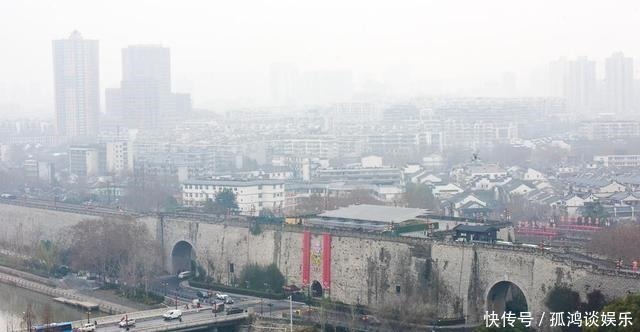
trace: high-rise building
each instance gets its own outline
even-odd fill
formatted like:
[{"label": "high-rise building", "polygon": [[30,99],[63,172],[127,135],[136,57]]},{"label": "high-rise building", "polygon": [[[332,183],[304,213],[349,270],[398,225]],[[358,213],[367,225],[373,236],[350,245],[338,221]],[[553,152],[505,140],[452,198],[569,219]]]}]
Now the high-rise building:
[{"label": "high-rise building", "polygon": [[566,101],[566,105],[569,110],[579,112],[587,112],[591,111],[595,103],[596,87],[596,65],[595,61],[591,61],[586,57],[579,57],[574,61],[567,62],[566,72],[564,94]]},{"label": "high-rise building", "polygon": [[547,83],[548,88],[547,95],[555,97],[565,97],[565,84],[567,73],[567,68],[568,66],[566,58],[559,58],[558,60],[552,61],[549,65],[549,73],[548,85]]},{"label": "high-rise building", "polygon": [[122,50],[122,79],[120,89],[106,89],[106,96],[107,113],[122,117],[129,126],[148,128],[156,126],[161,118],[178,113],[182,114],[191,110],[191,100],[189,94],[175,94],[171,92],[171,76],[170,49],[157,45],[133,45]]},{"label": "high-rise building", "polygon": [[295,103],[295,96],[298,91],[297,86],[299,78],[298,75],[298,70],[294,64],[284,63],[271,64],[270,71],[270,84],[272,101],[275,105],[280,106],[291,105]]},{"label": "high-rise building", "polygon": [[53,52],[54,84],[55,96],[57,134],[71,138],[93,136],[97,134],[100,103],[99,98],[99,65],[98,40],[83,39],[78,31],[74,31],[68,39],[53,40]]},{"label": "high-rise building", "polygon": [[623,113],[631,111],[633,107],[634,78],[633,59],[629,57],[625,57],[621,51],[606,59],[605,66],[605,94],[607,111],[614,113]]},{"label": "high-rise building", "polygon": [[561,58],[549,64],[549,94],[552,96],[564,97],[566,101],[566,106],[569,111],[578,112],[588,112],[592,110],[595,104],[596,86],[596,65],[594,61],[590,61],[587,57],[577,57],[576,60],[571,61]]}]

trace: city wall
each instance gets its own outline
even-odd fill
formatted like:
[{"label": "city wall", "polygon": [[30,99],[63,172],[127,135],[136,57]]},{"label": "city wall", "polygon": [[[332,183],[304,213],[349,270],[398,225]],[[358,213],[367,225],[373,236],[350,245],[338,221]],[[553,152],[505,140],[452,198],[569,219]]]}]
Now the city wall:
[{"label": "city wall", "polygon": [[[581,293],[584,300],[587,292],[598,288],[609,298],[623,296],[640,288],[640,279],[626,275],[621,275],[560,259],[552,254],[532,248],[509,248],[487,245],[467,245],[411,239],[382,237],[371,234],[336,232],[327,230],[306,230],[299,226],[262,226],[259,232],[240,223],[206,222],[167,216],[137,216],[137,221],[146,224],[156,239],[162,243],[166,271],[174,272],[172,255],[178,243],[187,242],[193,249],[193,258],[217,281],[223,283],[236,283],[243,268],[250,264],[266,265],[275,263],[286,278],[288,284],[302,285],[318,281],[334,300],[346,303],[382,307],[393,305],[409,305],[419,311],[441,317],[463,317],[471,321],[481,321],[484,313],[496,299],[491,290],[499,282],[507,282],[520,288],[524,294],[530,311],[537,313],[544,311],[544,298],[553,285],[565,283]],[[54,239],[62,230],[82,220],[99,218],[81,214],[11,205],[0,204],[0,222],[5,230],[0,235],[0,242],[4,244],[17,243],[28,245],[43,239]],[[330,239],[330,256],[321,255],[325,245],[322,241],[327,235]],[[311,252],[311,259],[305,260],[306,252]],[[330,284],[325,284],[328,273]],[[310,233],[305,241],[305,231]],[[326,258],[330,260],[327,268]]]}]

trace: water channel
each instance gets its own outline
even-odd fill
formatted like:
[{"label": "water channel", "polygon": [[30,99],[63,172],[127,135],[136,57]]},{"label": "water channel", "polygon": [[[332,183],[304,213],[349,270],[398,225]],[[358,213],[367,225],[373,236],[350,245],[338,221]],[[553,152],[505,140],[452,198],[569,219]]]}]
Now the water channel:
[{"label": "water channel", "polygon": [[[87,312],[70,306],[55,302],[48,296],[21,288],[4,284],[0,284],[0,332],[5,332],[16,331],[24,327],[23,322],[24,314],[30,303],[34,317],[32,321],[34,325],[42,323],[48,311],[52,322],[58,322],[73,321],[87,318]],[[91,317],[95,317],[97,313],[91,313]]]}]

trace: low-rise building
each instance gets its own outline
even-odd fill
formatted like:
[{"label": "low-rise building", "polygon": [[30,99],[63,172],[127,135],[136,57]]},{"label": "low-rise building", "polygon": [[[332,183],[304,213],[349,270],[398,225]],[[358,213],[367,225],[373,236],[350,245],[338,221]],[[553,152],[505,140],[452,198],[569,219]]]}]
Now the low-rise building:
[{"label": "low-rise building", "polygon": [[68,152],[69,162],[69,172],[78,176],[94,176],[102,174],[104,172],[105,160],[105,152],[102,146],[96,146],[74,146],[70,147]]},{"label": "low-rise building", "polygon": [[640,167],[640,155],[600,155],[593,157],[593,161],[600,164],[605,167],[614,167],[618,168],[631,167]]},{"label": "low-rise building", "polygon": [[214,179],[212,180],[187,180],[182,183],[182,194],[183,204],[187,206],[203,206],[207,200],[215,200],[216,195],[224,190],[230,190],[235,194],[240,214],[245,215],[258,216],[263,209],[269,210],[275,213],[281,213],[285,206],[285,186],[284,181],[259,179],[249,180]]}]

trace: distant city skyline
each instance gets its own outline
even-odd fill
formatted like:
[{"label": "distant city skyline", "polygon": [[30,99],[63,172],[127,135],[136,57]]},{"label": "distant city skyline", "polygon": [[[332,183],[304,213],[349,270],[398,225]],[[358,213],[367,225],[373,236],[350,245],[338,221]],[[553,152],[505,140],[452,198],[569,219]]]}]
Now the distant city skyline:
[{"label": "distant city skyline", "polygon": [[[0,38],[7,47],[0,63],[0,112],[6,112],[7,104],[19,104],[22,111],[51,115],[53,94],[50,62],[47,58],[49,42],[76,29],[100,41],[101,85],[104,89],[118,87],[120,83],[120,50],[127,45],[146,44],[161,44],[172,49],[174,91],[193,93],[195,106],[208,108],[226,101],[251,105],[268,105],[271,99],[269,69],[272,63],[294,63],[300,72],[351,72],[355,92],[384,91],[408,95],[420,93],[464,96],[539,95],[541,90],[532,84],[531,71],[561,56],[572,58],[584,55],[597,62],[599,74],[605,58],[619,51],[632,58],[640,57],[640,45],[634,44],[639,4],[631,1],[618,2],[613,6],[602,3],[534,1],[517,4],[502,0],[478,2],[468,1],[447,2],[409,1],[399,3],[388,1],[354,1],[347,4],[331,0],[315,4],[302,4],[290,1],[251,1],[221,5],[196,0],[180,7],[154,3],[154,14],[146,16],[143,26],[136,15],[149,9],[146,1],[116,1],[106,4],[72,0],[62,4],[7,2],[0,4]],[[19,33],[14,33],[16,27],[25,27]]]}]

